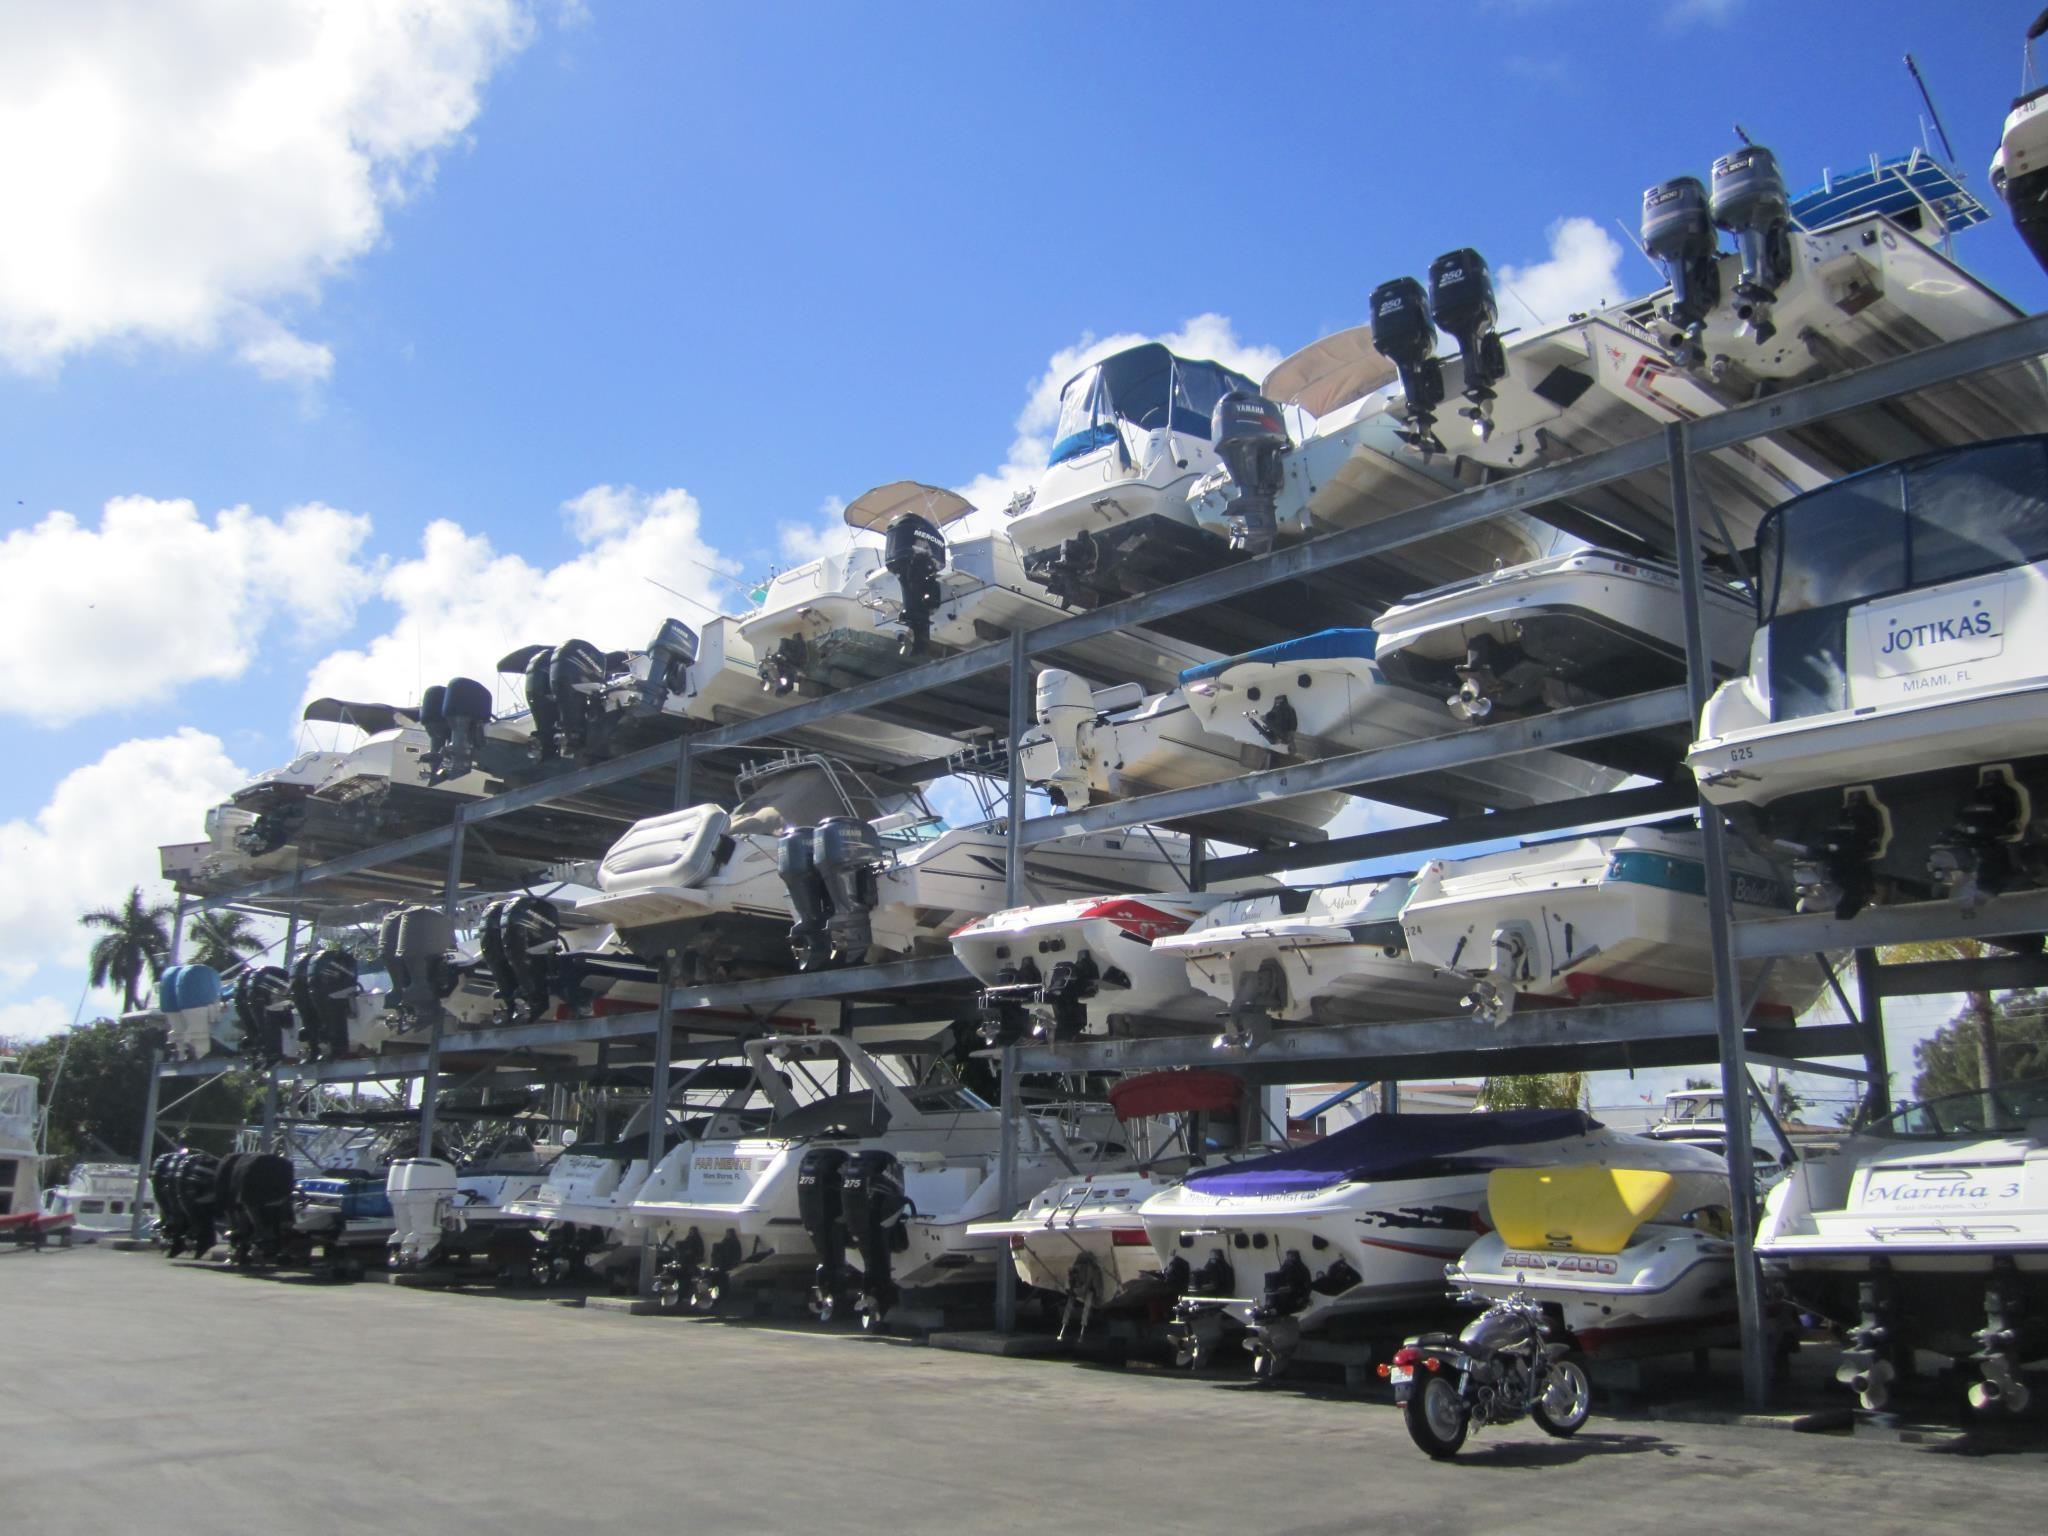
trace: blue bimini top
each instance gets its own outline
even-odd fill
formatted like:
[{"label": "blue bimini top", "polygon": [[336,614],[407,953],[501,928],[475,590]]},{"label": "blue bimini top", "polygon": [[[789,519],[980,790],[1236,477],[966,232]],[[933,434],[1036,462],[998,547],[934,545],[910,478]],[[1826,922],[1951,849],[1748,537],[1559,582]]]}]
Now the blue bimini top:
[{"label": "blue bimini top", "polygon": [[1489,1165],[1464,1155],[1483,1148],[1563,1140],[1601,1129],[1601,1124],[1583,1111],[1538,1109],[1441,1115],[1377,1113],[1311,1144],[1191,1176],[1185,1181],[1207,1195],[1268,1195],[1309,1191],[1341,1184],[1437,1175]]},{"label": "blue bimini top", "polygon": [[1232,667],[1247,663],[1279,664],[1329,659],[1372,661],[1375,655],[1377,634],[1371,628],[1332,628],[1184,670],[1178,676],[1182,685],[1215,677]]}]

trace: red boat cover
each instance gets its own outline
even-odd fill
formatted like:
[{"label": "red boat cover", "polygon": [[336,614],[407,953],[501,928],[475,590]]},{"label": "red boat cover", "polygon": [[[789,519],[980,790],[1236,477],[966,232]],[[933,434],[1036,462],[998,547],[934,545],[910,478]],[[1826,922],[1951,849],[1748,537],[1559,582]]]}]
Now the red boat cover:
[{"label": "red boat cover", "polygon": [[1158,1071],[1127,1078],[1109,1088],[1108,1097],[1118,1119],[1126,1121],[1179,1113],[1235,1111],[1243,1094],[1241,1079],[1227,1072],[1209,1069]]}]

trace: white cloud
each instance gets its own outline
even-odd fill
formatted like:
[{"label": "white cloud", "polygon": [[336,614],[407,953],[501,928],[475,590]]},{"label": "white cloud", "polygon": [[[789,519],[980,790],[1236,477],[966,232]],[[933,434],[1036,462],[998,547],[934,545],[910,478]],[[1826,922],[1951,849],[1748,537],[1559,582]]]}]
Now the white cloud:
[{"label": "white cloud", "polygon": [[74,1004],[67,1004],[52,996],[41,995],[34,998],[0,1004],[0,1044],[25,1045],[58,1033],[71,1026]]},{"label": "white cloud", "polygon": [[525,0],[108,0],[36,0],[0,10],[0,144],[0,199],[9,235],[0,245],[0,362],[24,371],[49,370],[80,350],[122,339],[205,347],[227,340],[264,377],[323,378],[332,358],[323,345],[291,335],[274,311],[315,300],[322,283],[380,241],[386,211],[432,178],[436,154],[458,143],[479,114],[483,84],[532,34]]},{"label": "white cloud", "polygon": [[1627,296],[1618,271],[1625,252],[1617,240],[1591,218],[1576,216],[1560,220],[1549,227],[1550,257],[1523,267],[1506,263],[1497,269],[1496,280],[1502,294],[1503,325],[1525,325],[1532,319],[1546,324]]},{"label": "white cloud", "polygon": [[796,566],[824,556],[841,554],[858,542],[880,543],[880,536],[852,529],[844,521],[845,502],[836,495],[826,498],[811,521],[779,524],[777,530],[779,552],[786,566]]},{"label": "white cloud", "polygon": [[222,510],[208,523],[190,501],[124,497],[107,502],[96,528],[61,510],[0,540],[0,586],[10,597],[0,609],[0,639],[10,659],[9,686],[0,697],[0,711],[51,725],[163,698],[190,681],[240,678],[265,637],[287,620],[300,643],[326,638],[347,625],[373,578],[357,557],[370,529],[370,519],[315,503],[290,509],[275,520],[241,507]]},{"label": "white cloud", "polygon": [[960,488],[960,493],[980,510],[998,509],[1018,492],[1037,484],[1053,445],[1051,435],[1057,421],[1060,389],[1075,373],[1092,362],[1147,341],[1158,341],[1184,357],[1213,360],[1259,381],[1284,358],[1279,349],[1241,341],[1228,317],[1211,312],[1190,318],[1175,332],[1154,336],[1126,332],[1099,338],[1085,333],[1080,341],[1053,354],[1045,369],[1029,387],[1026,403],[1015,422],[1015,435],[1005,464]]},{"label": "white cloud", "polygon": [[495,660],[517,645],[581,637],[607,650],[644,647],[664,619],[675,616],[694,626],[728,606],[724,592],[738,568],[702,542],[699,504],[686,490],[672,489],[650,494],[602,484],[562,505],[564,519],[584,550],[561,564],[545,568],[494,548],[488,535],[470,532],[450,520],[434,521],[423,534],[419,556],[390,565],[381,578],[380,594],[397,612],[391,627],[365,645],[332,653],[314,666],[304,696],[411,703],[426,684],[465,674],[493,684]]},{"label": "white cloud", "polygon": [[[0,823],[0,862],[8,876],[0,885],[0,979],[20,986],[42,965],[82,968],[92,939],[76,922],[81,911],[117,904],[131,887],[141,885],[150,899],[169,899],[159,878],[158,845],[200,838],[205,811],[249,779],[249,773],[230,760],[218,738],[187,727],[170,736],[129,740],[67,775],[35,816]],[[10,1019],[0,1023],[0,1034],[15,1027]]]}]

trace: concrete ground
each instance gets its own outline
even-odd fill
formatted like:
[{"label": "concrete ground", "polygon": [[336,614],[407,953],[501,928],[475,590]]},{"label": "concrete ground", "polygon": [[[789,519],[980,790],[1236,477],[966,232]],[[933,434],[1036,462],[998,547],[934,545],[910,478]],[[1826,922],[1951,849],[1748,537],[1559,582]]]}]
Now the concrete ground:
[{"label": "concrete ground", "polygon": [[621,1314],[369,1284],[338,1287],[182,1269],[153,1254],[88,1249],[0,1254],[0,1454],[9,1474],[0,1529],[37,1536],[196,1531],[294,1536],[612,1531],[810,1533],[844,1536],[1124,1529],[1251,1536],[1540,1529],[1603,1533],[1798,1529],[1803,1536],[2034,1526],[2048,1457],[2038,1450],[1991,1455],[1772,1429],[1597,1418],[1572,1442],[1551,1441],[1526,1424],[1481,1434],[1454,1465],[1428,1462],[1389,1405],[1154,1372],[961,1354],[852,1335]]}]

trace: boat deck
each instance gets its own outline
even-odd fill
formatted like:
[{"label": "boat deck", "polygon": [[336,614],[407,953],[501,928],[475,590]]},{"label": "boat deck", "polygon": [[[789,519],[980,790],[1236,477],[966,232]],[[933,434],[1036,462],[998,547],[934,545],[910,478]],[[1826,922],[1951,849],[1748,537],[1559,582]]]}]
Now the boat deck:
[{"label": "boat deck", "polygon": [[[0,1255],[0,1315],[12,1320],[0,1431],[22,1476],[9,1496],[9,1528],[55,1536],[158,1530],[423,1533],[689,1527],[698,1531],[1037,1532],[1110,1520],[1173,1532],[1352,1533],[1386,1510],[1418,1534],[1491,1528],[1511,1501],[1555,1529],[1647,1528],[1659,1515],[1774,1530],[1796,1513],[1803,1532],[1869,1535],[1945,1528],[1962,1508],[1983,1528],[2026,1529],[2036,1508],[2048,1450],[1962,1456],[1892,1440],[1597,1415],[1573,1442],[1551,1441],[1526,1424],[1480,1434],[1455,1464],[1436,1466],[1415,1450],[1377,1385],[1362,1396],[1252,1387],[1248,1380],[947,1352],[845,1332],[646,1317],[394,1287],[261,1279],[167,1265],[157,1254],[88,1249]],[[1520,1468],[1512,1490],[1493,1475]]]}]

